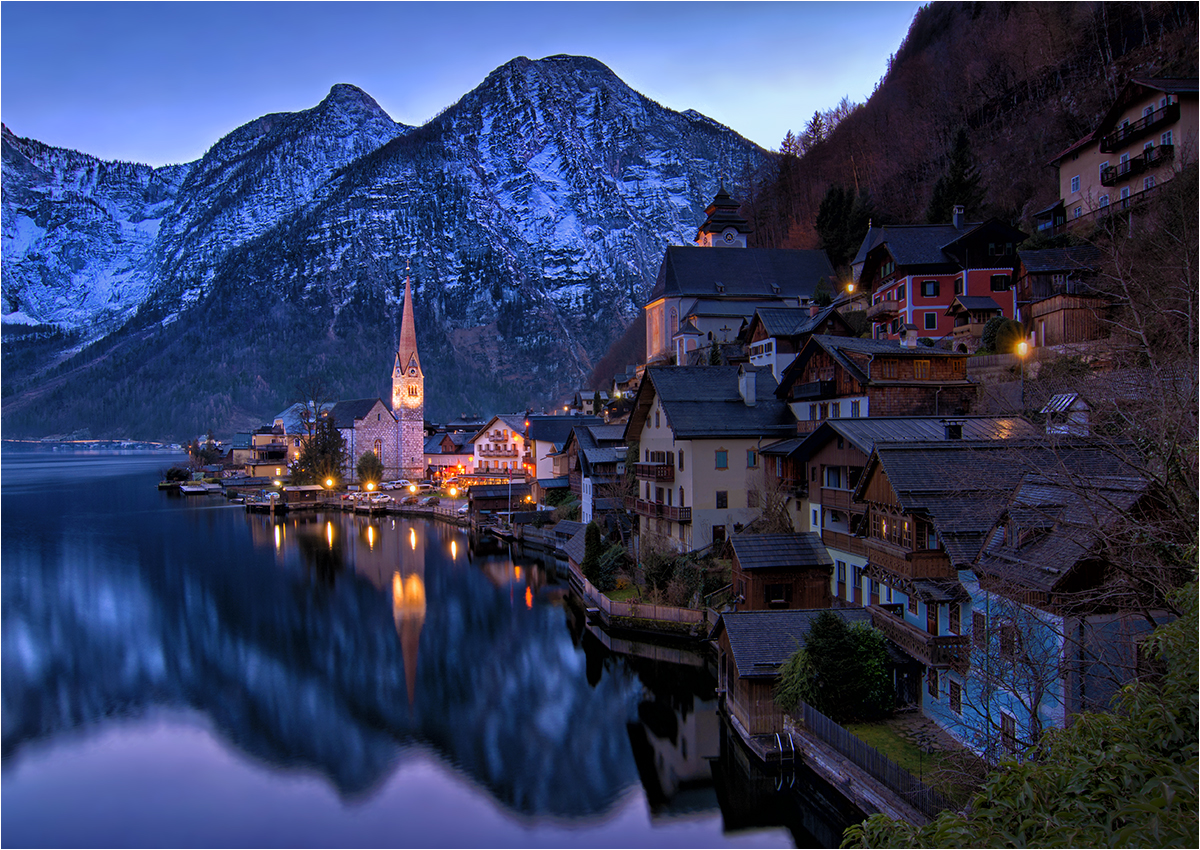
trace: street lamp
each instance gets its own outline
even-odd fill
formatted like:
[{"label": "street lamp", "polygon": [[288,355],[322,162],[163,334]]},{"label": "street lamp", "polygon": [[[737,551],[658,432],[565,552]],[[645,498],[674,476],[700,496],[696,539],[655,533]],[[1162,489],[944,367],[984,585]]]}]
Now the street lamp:
[{"label": "street lamp", "polygon": [[1021,368],[1020,375],[1020,409],[1023,414],[1025,407],[1025,392],[1024,388],[1025,382],[1025,359],[1029,350],[1027,340],[1023,339],[1016,345],[1016,352],[1020,359]]}]

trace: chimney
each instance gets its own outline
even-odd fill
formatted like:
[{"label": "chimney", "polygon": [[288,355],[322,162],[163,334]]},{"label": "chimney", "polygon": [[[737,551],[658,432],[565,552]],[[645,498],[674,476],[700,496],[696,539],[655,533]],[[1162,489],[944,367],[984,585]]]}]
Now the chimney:
[{"label": "chimney", "polygon": [[821,307],[815,302],[810,305],[810,318],[815,318],[819,314]]},{"label": "chimney", "polygon": [[743,366],[739,368],[738,379],[738,386],[739,394],[747,407],[754,407],[756,404],[756,371],[748,370]]},{"label": "chimney", "polygon": [[953,208],[953,224],[956,229],[962,229],[964,214],[964,207],[961,205],[955,205]]}]

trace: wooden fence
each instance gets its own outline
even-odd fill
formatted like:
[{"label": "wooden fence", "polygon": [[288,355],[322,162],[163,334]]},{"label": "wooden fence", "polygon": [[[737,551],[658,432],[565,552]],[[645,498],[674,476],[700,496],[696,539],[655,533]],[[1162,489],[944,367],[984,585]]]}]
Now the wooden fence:
[{"label": "wooden fence", "polygon": [[688,625],[707,625],[707,609],[703,610],[653,604],[639,601],[629,602],[612,600],[593,585],[571,563],[571,571],[581,590],[586,603],[603,611],[609,621],[615,618],[639,619]]},{"label": "wooden fence", "polygon": [[801,702],[802,716],[806,731],[832,747],[845,757],[901,796],[907,803],[932,819],[944,810],[956,808],[952,802],[852,734],[844,728],[806,703]]}]

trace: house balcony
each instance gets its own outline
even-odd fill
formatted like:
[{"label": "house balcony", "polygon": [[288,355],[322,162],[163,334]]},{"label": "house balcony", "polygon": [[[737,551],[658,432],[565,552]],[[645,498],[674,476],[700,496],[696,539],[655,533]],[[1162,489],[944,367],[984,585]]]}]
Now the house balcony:
[{"label": "house balcony", "polygon": [[866,550],[865,539],[842,532],[835,531],[828,529],[821,529],[821,538],[824,545],[849,554],[863,556],[867,554]]},{"label": "house balcony", "polygon": [[974,339],[980,339],[986,322],[974,322],[968,321],[961,324],[956,324],[952,330],[950,335],[953,341],[968,341]]},{"label": "house balcony", "polygon": [[868,557],[871,563],[897,576],[910,579],[941,578],[955,578],[956,574],[946,553],[939,550],[911,551],[875,537],[869,537],[865,539]]},{"label": "house balcony", "polygon": [[884,299],[869,306],[866,312],[868,321],[873,322],[878,321],[882,321],[893,318],[899,314],[901,307],[900,301],[893,299]]},{"label": "house balcony", "polygon": [[626,508],[641,516],[666,519],[683,523],[690,523],[692,518],[692,509],[688,507],[678,507],[627,496],[623,501]]},{"label": "house balcony", "polygon": [[820,504],[823,509],[831,509],[849,512],[851,503],[851,491],[824,487],[820,488]]},{"label": "house balcony", "polygon": [[518,457],[518,452],[516,448],[508,449],[498,447],[494,448],[481,447],[477,449],[478,456],[491,458],[495,457],[514,458]]},{"label": "house balcony", "polygon": [[793,387],[792,396],[793,401],[805,401],[833,397],[836,393],[836,380],[820,380],[797,384]]},{"label": "house balcony", "polygon": [[1099,148],[1101,153],[1113,153],[1131,142],[1152,132],[1165,125],[1177,122],[1180,117],[1180,107],[1178,102],[1173,102],[1125,126],[1117,128],[1114,132],[1102,137]]},{"label": "house balcony", "polygon": [[640,479],[662,482],[673,482],[675,479],[675,471],[673,466],[665,464],[649,463],[635,463],[634,468],[635,476]]},{"label": "house balcony", "polygon": [[1114,186],[1122,180],[1142,173],[1149,169],[1160,165],[1174,158],[1174,145],[1160,145],[1148,149],[1141,155],[1120,163],[1116,166],[1106,166],[1101,172],[1101,185],[1108,187]]},{"label": "house balcony", "polygon": [[885,636],[901,649],[928,667],[949,667],[960,673],[964,673],[969,665],[970,649],[970,637],[962,635],[935,636],[905,621],[902,613],[893,613],[898,606],[885,606],[874,603],[868,606],[873,626],[883,632]]}]

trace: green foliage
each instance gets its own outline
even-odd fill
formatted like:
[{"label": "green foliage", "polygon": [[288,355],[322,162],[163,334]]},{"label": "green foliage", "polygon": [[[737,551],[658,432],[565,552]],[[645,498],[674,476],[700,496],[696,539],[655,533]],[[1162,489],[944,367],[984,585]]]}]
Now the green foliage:
[{"label": "green foliage", "polygon": [[621,545],[612,545],[607,548],[598,560],[596,575],[597,579],[593,582],[601,591],[606,592],[616,589],[618,583],[617,576],[627,563],[627,553]]},{"label": "green foliage", "polygon": [[854,336],[870,335],[871,328],[865,310],[852,310],[841,313],[842,317],[848,324]]},{"label": "green foliage", "polygon": [[1170,624],[1157,628],[1145,648],[1167,665],[1160,680],[1143,679],[1125,687],[1115,698],[1111,713],[1083,713],[1069,727],[1047,733],[1034,761],[1005,763],[988,777],[966,813],[944,812],[934,822],[919,828],[878,814],[847,830],[844,846],[873,847],[1097,847],[1106,846],[1193,847],[1200,845],[1198,822],[1198,708],[1197,587],[1194,581],[1174,596],[1182,615]]},{"label": "green foliage", "polygon": [[786,711],[794,711],[798,701],[802,700],[836,721],[851,719],[870,720],[888,716],[895,706],[892,679],[887,663],[886,643],[882,633],[863,623],[849,627],[842,618],[826,610],[815,619],[807,635],[802,655],[798,652],[782,669],[775,697],[777,704]]},{"label": "green foliage", "polygon": [[935,346],[935,343],[933,339],[929,337],[918,337],[917,344],[922,346],[931,348]]},{"label": "green foliage", "polygon": [[820,204],[815,222],[815,228],[819,239],[818,246],[825,251],[835,268],[845,270],[855,256],[872,222],[877,225],[884,223],[879,213],[875,208],[866,189],[856,195],[851,189],[835,184],[830,186]]},{"label": "green foliage", "polygon": [[823,308],[829,306],[832,302],[832,287],[829,282],[825,277],[821,277],[818,282],[814,290],[813,296],[813,300],[819,307]]},{"label": "green foliage", "polygon": [[326,415],[318,420],[313,436],[304,441],[300,456],[292,466],[291,476],[293,483],[302,484],[322,483],[327,479],[332,479],[336,482],[341,480],[345,463],[345,442],[337,428],[333,417]]},{"label": "green foliage", "polygon": [[584,539],[585,551],[583,560],[580,566],[584,576],[588,581],[597,586],[599,560],[602,547],[602,535],[598,524],[593,521],[586,526]]},{"label": "green foliage", "polygon": [[384,467],[380,458],[372,451],[367,451],[360,457],[356,465],[356,471],[359,482],[372,483],[378,485],[382,479],[384,472]]},{"label": "green foliage", "polygon": [[709,364],[714,366],[721,365],[721,353],[716,339],[713,339],[710,347],[708,360]]},{"label": "green foliage", "polygon": [[996,316],[989,320],[984,326],[981,336],[979,353],[1013,353],[1023,334],[1023,330],[1020,323],[1002,316]]},{"label": "green foliage", "polygon": [[191,479],[191,473],[187,468],[176,466],[168,469],[163,472],[163,480],[170,482],[185,482]]}]

